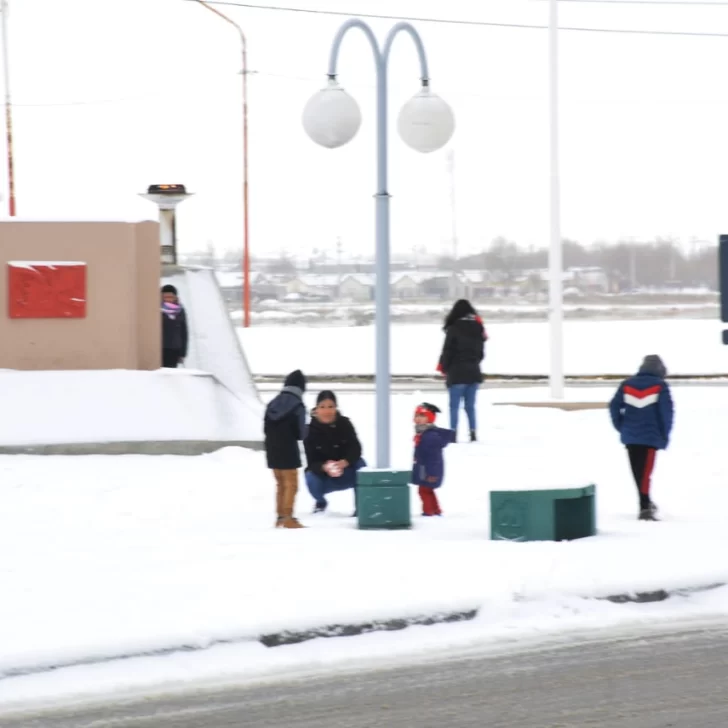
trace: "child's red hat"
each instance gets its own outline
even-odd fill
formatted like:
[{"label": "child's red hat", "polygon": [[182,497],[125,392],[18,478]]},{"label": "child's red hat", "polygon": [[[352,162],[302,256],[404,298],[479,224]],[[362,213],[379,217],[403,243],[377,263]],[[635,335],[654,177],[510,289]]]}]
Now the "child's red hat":
[{"label": "child's red hat", "polygon": [[428,403],[422,403],[416,407],[415,415],[424,415],[427,419],[429,423],[435,423],[436,415],[442,411],[435,405]]}]

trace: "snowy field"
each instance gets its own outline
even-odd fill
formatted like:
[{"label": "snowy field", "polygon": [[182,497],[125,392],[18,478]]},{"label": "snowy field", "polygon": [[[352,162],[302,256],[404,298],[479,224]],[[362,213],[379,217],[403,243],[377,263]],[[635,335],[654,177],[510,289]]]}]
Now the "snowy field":
[{"label": "snowy field", "polygon": [[[721,341],[722,323],[714,320],[660,320],[656,321],[567,321],[564,325],[565,372],[570,375],[631,374],[643,356],[650,353],[660,353],[671,372],[677,374],[718,374],[728,372],[728,351]],[[337,328],[256,326],[238,330],[252,371],[257,375],[280,375],[298,367],[310,375],[373,374],[375,366],[375,327],[345,327]],[[547,323],[487,324],[489,337],[484,370],[493,374],[546,375],[549,368],[549,328]],[[391,338],[392,374],[434,374],[443,341],[441,327],[431,324],[393,324]]]},{"label": "snowy field", "polygon": [[[658,621],[728,615],[728,590],[724,589],[653,605],[617,605],[592,599],[616,593],[699,586],[728,581],[728,491],[725,486],[722,415],[728,405],[728,390],[695,388],[674,390],[677,412],[673,448],[658,458],[653,492],[665,521],[649,524],[636,521],[636,496],[625,457],[604,410],[571,412],[492,405],[516,393],[483,391],[479,404],[481,443],[448,447],[446,483],[440,493],[445,516],[441,519],[421,519],[413,492],[414,529],[406,532],[360,532],[354,527],[351,492],[332,495],[329,514],[310,516],[311,498],[303,490],[297,508],[308,528],[300,532],[273,529],[273,488],[262,454],[232,448],[199,457],[0,457],[2,508],[0,512],[0,703],[189,681],[247,678],[289,670],[311,669],[432,650],[455,650],[582,629],[652,628]],[[510,543],[489,541],[489,490],[590,484],[598,485],[598,537],[569,543]],[[7,675],[66,663],[179,647],[208,647],[217,640],[244,641],[272,631],[480,608],[476,622],[310,642],[271,650],[254,642],[213,646],[206,650],[75,667],[20,677]],[[420,395],[401,394],[393,400],[395,466],[408,467],[411,449],[411,412]],[[374,397],[341,393],[340,405],[360,430],[366,457],[373,458]],[[571,398],[607,400],[611,388],[570,393]],[[518,391],[518,398],[543,398],[543,392]],[[428,399],[444,407],[443,393],[428,393]]]}]

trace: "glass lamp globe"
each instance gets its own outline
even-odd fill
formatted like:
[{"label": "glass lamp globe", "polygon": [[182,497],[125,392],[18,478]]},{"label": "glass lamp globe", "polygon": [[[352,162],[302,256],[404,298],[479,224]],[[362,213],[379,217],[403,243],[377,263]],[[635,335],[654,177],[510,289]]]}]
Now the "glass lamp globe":
[{"label": "glass lamp globe", "polygon": [[420,92],[410,99],[402,108],[398,117],[397,124],[398,132],[404,143],[416,151],[423,153],[429,153],[440,149],[446,145],[453,135],[455,128],[455,119],[451,108],[443,99],[430,91],[429,87],[423,87]]},{"label": "glass lamp globe", "polygon": [[304,130],[314,142],[326,148],[332,149],[340,147],[350,142],[355,136],[360,128],[362,119],[360,110],[356,100],[345,91],[337,82],[332,80],[327,87],[314,94],[309,100],[304,108],[302,118]]}]

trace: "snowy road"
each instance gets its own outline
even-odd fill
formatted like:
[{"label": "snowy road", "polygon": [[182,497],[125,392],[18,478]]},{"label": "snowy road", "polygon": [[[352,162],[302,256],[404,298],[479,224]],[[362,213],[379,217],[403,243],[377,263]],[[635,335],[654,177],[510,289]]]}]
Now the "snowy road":
[{"label": "snowy road", "polygon": [[213,728],[286,726],[290,728],[369,728],[373,726],[439,728],[482,728],[585,728],[666,728],[673,726],[724,728],[728,714],[728,659],[728,630],[680,631],[665,635],[568,646],[515,655],[461,660],[251,687],[205,692],[189,692],[179,697],[148,697],[144,700],[52,713],[0,718],[2,728]]}]

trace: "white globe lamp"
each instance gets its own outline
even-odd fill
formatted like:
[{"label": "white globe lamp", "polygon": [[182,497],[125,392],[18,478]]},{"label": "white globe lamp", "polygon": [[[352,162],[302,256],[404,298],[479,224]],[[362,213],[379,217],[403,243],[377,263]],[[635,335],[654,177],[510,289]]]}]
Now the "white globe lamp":
[{"label": "white globe lamp", "polygon": [[420,92],[410,99],[402,108],[398,116],[397,125],[399,135],[406,145],[418,152],[427,153],[439,150],[447,144],[452,137],[455,129],[455,119],[451,108],[443,99],[430,91],[429,87],[423,87]]},{"label": "white globe lamp", "polygon": [[333,149],[340,147],[350,142],[355,136],[360,128],[362,119],[360,110],[356,100],[345,91],[335,80],[331,80],[326,88],[322,89],[311,97],[304,108],[302,119],[305,132],[316,143],[326,148]]}]

